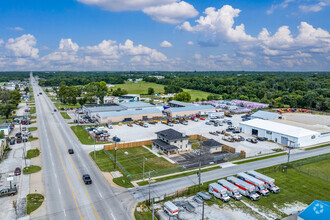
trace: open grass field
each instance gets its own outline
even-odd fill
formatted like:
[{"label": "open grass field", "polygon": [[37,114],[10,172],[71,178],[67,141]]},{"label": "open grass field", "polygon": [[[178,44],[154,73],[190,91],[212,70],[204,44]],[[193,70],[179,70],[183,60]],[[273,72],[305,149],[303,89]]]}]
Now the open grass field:
[{"label": "open grass field", "polygon": [[3,122],[8,121],[12,122],[14,120],[10,118],[6,119],[7,118],[1,118],[0,121],[0,123],[5,123]]},{"label": "open grass field", "polygon": [[26,213],[29,214],[40,207],[42,204],[44,200],[44,196],[40,194],[36,193],[33,194],[29,194],[28,193],[27,198]]},{"label": "open grass field", "polygon": [[69,105],[71,104],[66,105],[61,103],[54,103],[54,104],[59,111],[61,108],[79,108],[82,106],[78,103],[75,105]]},{"label": "open grass field", "polygon": [[36,107],[30,107],[30,114],[35,114],[36,112]]},{"label": "open grass field", "polygon": [[[117,159],[119,163],[123,165],[126,170],[131,174],[138,174],[143,173],[143,158],[147,158],[145,160],[145,172],[164,169],[168,168],[179,167],[177,164],[173,164],[161,157],[157,157],[157,156],[146,149],[142,147],[131,147],[133,148],[129,148],[121,149],[117,150]],[[110,150],[109,152],[113,155],[115,154],[114,150]]]},{"label": "open grass field", "polygon": [[[305,168],[310,169],[310,170],[325,174],[326,175],[330,176],[330,159],[326,159],[328,160],[323,160],[316,163],[312,163],[303,165],[302,167]],[[330,191],[330,187],[329,185],[329,189]],[[329,184],[330,186],[330,183]]]},{"label": "open grass field", "polygon": [[60,112],[60,113],[64,119],[71,119],[71,117],[65,112]]},{"label": "open grass field", "polygon": [[[121,88],[127,90],[129,94],[135,94],[146,95],[148,91],[148,88],[154,88],[156,94],[157,93],[163,93],[164,91],[164,85],[153,83],[141,81],[137,83],[129,82],[125,82],[125,84],[119,84],[115,85],[114,89],[119,88]],[[182,89],[185,91],[190,93],[193,102],[196,98],[202,99],[203,98],[207,99],[206,98],[210,93],[197,90],[186,89]]]}]

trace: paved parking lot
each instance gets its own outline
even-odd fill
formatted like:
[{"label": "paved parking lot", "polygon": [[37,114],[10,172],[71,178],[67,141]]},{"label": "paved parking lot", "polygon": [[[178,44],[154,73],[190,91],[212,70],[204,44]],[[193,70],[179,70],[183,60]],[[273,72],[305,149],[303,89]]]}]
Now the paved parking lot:
[{"label": "paved parking lot", "polygon": [[[115,135],[121,139],[121,142],[129,142],[145,140],[155,139],[157,138],[155,132],[171,128],[188,135],[198,134],[208,138],[212,138],[223,144],[236,148],[236,152],[243,150],[247,153],[247,156],[254,156],[259,154],[263,154],[273,152],[272,149],[280,148],[281,146],[275,143],[269,142],[260,142],[256,144],[253,144],[246,141],[240,142],[229,142],[222,140],[223,135],[215,136],[208,133],[218,131],[224,130],[228,127],[227,123],[222,126],[215,127],[212,125],[206,125],[205,123],[206,121],[201,120],[198,122],[196,122],[189,120],[188,125],[176,124],[172,127],[159,123],[155,125],[150,124],[148,128],[145,128],[134,124],[132,128],[125,125],[118,126],[120,125],[113,126],[113,129],[108,130],[111,136],[115,136]],[[233,115],[233,118],[226,118],[231,120],[234,126],[238,126],[241,121],[241,115]],[[239,134],[245,138],[252,137],[246,134],[241,133]]]}]

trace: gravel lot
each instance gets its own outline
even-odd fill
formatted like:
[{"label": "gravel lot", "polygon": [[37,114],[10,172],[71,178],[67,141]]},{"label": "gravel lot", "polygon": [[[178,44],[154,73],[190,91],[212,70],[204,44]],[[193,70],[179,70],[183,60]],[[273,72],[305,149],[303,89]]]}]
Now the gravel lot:
[{"label": "gravel lot", "polygon": [[[196,122],[189,120],[188,125],[176,124],[172,127],[159,123],[155,125],[150,124],[148,128],[145,128],[134,124],[132,128],[125,125],[118,126],[120,125],[113,126],[113,129],[109,129],[110,136],[115,136],[115,135],[121,139],[121,142],[129,142],[145,140],[155,139],[157,138],[155,132],[156,132],[170,128],[172,128],[180,132],[182,132],[188,135],[199,134],[203,136],[208,138],[212,138],[222,143],[232,147],[236,148],[236,152],[243,150],[247,153],[247,156],[254,156],[259,154],[263,154],[273,152],[272,149],[278,148],[282,147],[276,143],[266,142],[260,142],[256,144],[253,144],[246,141],[240,142],[229,142],[222,140],[223,135],[216,136],[209,134],[210,130],[212,132],[224,130],[229,126],[225,123],[224,126],[215,127],[212,125],[206,125],[205,123],[206,121],[201,120],[198,122]],[[227,118],[233,122],[233,126],[238,126],[241,121],[241,115],[235,115],[231,118]],[[239,134],[245,138],[251,137],[252,136],[242,133]]]}]

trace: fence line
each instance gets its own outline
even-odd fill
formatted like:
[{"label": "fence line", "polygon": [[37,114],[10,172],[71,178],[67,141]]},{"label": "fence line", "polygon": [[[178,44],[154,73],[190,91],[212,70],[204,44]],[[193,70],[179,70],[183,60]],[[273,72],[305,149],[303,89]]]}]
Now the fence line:
[{"label": "fence line", "polygon": [[[124,175],[128,176],[130,175],[129,172],[127,172],[125,168],[117,161],[116,164],[122,172]],[[114,162],[115,162],[114,156],[112,155],[111,154],[111,153],[106,150],[104,150],[104,151],[109,158]]]},{"label": "fence line", "polygon": [[312,169],[307,168],[303,167],[296,167],[294,168],[302,172],[311,176],[313,176],[324,180],[330,182],[330,176],[327,175],[319,172]]}]

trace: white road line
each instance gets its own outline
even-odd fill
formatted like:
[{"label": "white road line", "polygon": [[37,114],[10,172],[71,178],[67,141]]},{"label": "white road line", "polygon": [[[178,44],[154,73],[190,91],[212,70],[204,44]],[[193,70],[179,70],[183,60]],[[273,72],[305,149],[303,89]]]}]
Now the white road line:
[{"label": "white road line", "polygon": [[64,210],[64,214],[66,217],[66,212],[64,208],[63,212]]},{"label": "white road line", "polygon": [[99,192],[100,197],[103,198],[102,194]]},{"label": "white road line", "polygon": [[112,213],[111,211],[110,213],[114,220],[116,219]]}]

